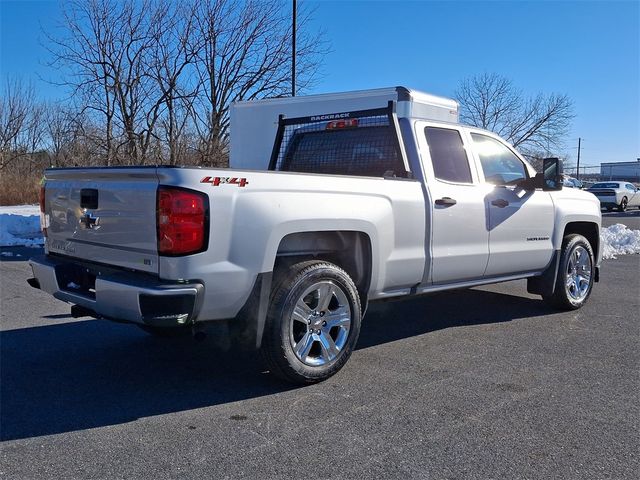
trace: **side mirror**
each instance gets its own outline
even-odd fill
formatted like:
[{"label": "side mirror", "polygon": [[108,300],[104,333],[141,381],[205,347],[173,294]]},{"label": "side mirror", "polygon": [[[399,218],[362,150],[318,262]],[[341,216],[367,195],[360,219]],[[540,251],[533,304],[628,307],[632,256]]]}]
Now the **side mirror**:
[{"label": "side mirror", "polygon": [[563,189],[563,181],[562,177],[563,171],[563,166],[562,161],[558,158],[552,157],[554,158],[545,158],[543,161],[543,170],[542,177],[543,183],[541,188],[545,191],[555,191]]}]

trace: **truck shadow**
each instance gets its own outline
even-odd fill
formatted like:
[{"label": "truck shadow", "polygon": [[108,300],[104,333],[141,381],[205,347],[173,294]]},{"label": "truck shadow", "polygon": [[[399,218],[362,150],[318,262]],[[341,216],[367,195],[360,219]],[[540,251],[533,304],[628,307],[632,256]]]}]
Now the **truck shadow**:
[{"label": "truck shadow", "polygon": [[[0,335],[0,385],[0,440],[10,440],[41,436],[123,423],[146,417],[216,405],[275,394],[296,388],[278,381],[264,369],[254,352],[226,351],[215,345],[215,339],[197,343],[192,338],[158,339],[150,337],[133,326],[114,324],[96,319],[55,325],[4,331]],[[516,320],[550,313],[541,302],[521,297],[483,291],[468,290],[394,303],[391,309],[384,305],[373,306],[365,321],[357,348],[361,349],[446,328]]]}]

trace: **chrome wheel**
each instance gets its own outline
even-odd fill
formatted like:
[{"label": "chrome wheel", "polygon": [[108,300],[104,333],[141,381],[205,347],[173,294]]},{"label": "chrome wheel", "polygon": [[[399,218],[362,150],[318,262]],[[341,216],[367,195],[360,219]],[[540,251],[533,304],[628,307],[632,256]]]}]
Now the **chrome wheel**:
[{"label": "chrome wheel", "polygon": [[336,359],[346,344],[351,327],[351,318],[352,314],[347,295],[341,287],[332,281],[326,280],[314,284],[305,290],[296,303],[290,321],[289,334],[291,345],[296,356],[303,363],[310,366],[322,366]]},{"label": "chrome wheel", "polygon": [[586,249],[582,246],[576,246],[571,253],[567,265],[565,288],[568,296],[573,300],[578,302],[583,300],[588,294],[591,287],[591,281],[592,269],[591,258]]}]

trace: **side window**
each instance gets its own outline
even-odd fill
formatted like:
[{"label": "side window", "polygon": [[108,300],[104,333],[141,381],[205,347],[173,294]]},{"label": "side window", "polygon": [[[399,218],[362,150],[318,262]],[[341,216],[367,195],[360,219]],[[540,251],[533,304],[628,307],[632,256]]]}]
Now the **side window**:
[{"label": "side window", "polygon": [[528,178],[528,175],[524,163],[504,145],[493,138],[481,134],[471,133],[475,149],[479,156],[484,173],[485,181],[497,185],[514,185],[519,181]]},{"label": "side window", "polygon": [[457,130],[443,128],[425,127],[425,133],[429,149],[435,177],[440,180],[457,183],[472,183],[472,178],[468,160],[460,134]]},{"label": "side window", "polygon": [[635,188],[634,186],[630,184],[626,184],[626,188],[632,192],[635,192]]}]

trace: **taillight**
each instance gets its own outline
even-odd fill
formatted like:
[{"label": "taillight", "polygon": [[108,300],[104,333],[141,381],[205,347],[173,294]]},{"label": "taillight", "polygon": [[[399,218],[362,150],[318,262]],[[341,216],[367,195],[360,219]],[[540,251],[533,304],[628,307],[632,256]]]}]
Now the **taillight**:
[{"label": "taillight", "polygon": [[40,224],[42,232],[45,237],[47,236],[47,229],[49,225],[48,218],[45,212],[45,200],[46,190],[43,184],[40,189],[39,196],[40,218]]},{"label": "taillight", "polygon": [[208,224],[208,201],[207,196],[200,192],[172,187],[165,187],[161,186],[158,190],[157,201],[157,228],[158,252],[162,255],[185,255],[200,252],[206,248]]}]

